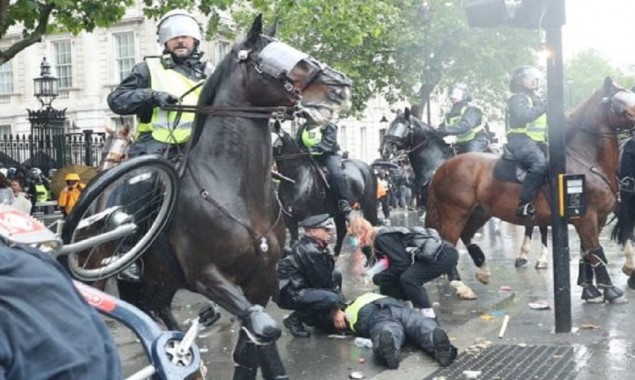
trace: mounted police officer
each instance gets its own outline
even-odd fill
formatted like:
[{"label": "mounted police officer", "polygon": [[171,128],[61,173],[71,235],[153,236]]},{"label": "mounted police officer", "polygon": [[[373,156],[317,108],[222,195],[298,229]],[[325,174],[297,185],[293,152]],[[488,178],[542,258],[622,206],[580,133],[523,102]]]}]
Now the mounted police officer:
[{"label": "mounted police officer", "polygon": [[509,87],[513,94],[509,99],[507,103],[508,120],[507,145],[514,157],[527,172],[521,191],[519,205],[515,215],[529,219],[535,215],[535,208],[532,202],[544,181],[548,168],[548,161],[543,149],[546,144],[546,133],[547,125],[546,114],[547,108],[546,101],[539,96],[538,91],[542,75],[536,68],[529,66],[520,66],[514,70]]},{"label": "mounted police officer", "polygon": [[330,175],[329,183],[333,195],[337,202],[339,213],[348,219],[352,210],[350,203],[353,199],[342,169],[342,159],[339,153],[340,147],[337,141],[338,125],[330,122],[322,126],[305,123],[298,132],[299,142],[309,150],[312,156],[317,162],[326,167]]},{"label": "mounted police officer", "polygon": [[295,337],[309,337],[310,333],[305,328],[304,324],[329,330],[332,326],[331,321],[331,314],[344,305],[345,301],[341,291],[342,278],[341,273],[335,270],[335,262],[328,245],[335,227],[328,214],[322,214],[309,217],[298,224],[305,229],[305,234],[291,248],[291,252],[278,263],[278,273],[280,294],[278,304],[282,309],[295,310],[282,322]]},{"label": "mounted police officer", "polygon": [[[127,152],[129,158],[147,154],[162,154],[169,150],[167,155],[172,156],[177,152],[172,147],[177,147],[187,142],[191,134],[194,113],[186,112],[179,115],[178,125],[175,125],[178,112],[166,112],[162,108],[180,102],[184,105],[196,105],[201,91],[201,84],[213,71],[212,65],[202,59],[203,53],[198,50],[202,37],[202,28],[194,16],[183,10],[173,10],[166,13],[159,21],[157,29],[158,41],[164,49],[161,56],[146,57],[143,62],[137,63],[132,69],[130,74],[108,96],[108,104],[112,111],[121,115],[136,114],[138,122],[134,141]],[[135,262],[119,275],[122,280],[139,281],[142,270],[139,262]],[[134,192],[144,192],[138,188]],[[131,196],[123,193],[123,197]]]},{"label": "mounted police officer", "polygon": [[456,135],[456,153],[459,154],[470,152],[482,152],[486,151],[488,143],[487,135],[483,121],[482,112],[480,108],[470,103],[471,99],[469,89],[465,83],[457,83],[450,87],[448,94],[453,107],[446,113],[445,118],[437,130],[437,133],[442,136]]},{"label": "mounted police officer", "polygon": [[112,111],[121,115],[133,114],[137,116],[136,139],[128,152],[129,158],[145,154],[163,153],[168,146],[184,144],[190,137],[194,113],[188,112],[180,114],[178,125],[174,125],[177,112],[167,112],[160,108],[180,102],[185,105],[196,105],[202,87],[195,87],[214,71],[211,64],[202,59],[203,54],[198,50],[202,37],[202,28],[193,15],[183,10],[171,10],[159,20],[157,32],[159,44],[164,48],[163,55],[148,57],[133,67],[130,75],[123,80],[118,87],[108,95],[108,104]]}]

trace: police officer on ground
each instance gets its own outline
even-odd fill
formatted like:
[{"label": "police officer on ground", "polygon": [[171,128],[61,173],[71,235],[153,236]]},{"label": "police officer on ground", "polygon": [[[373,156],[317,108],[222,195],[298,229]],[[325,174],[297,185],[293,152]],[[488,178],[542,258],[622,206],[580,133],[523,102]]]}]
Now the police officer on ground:
[{"label": "police officer on ground", "polygon": [[330,121],[327,125],[321,126],[305,123],[298,132],[300,144],[309,149],[313,158],[320,164],[327,168],[330,176],[330,185],[332,194],[336,200],[338,209],[341,215],[348,219],[352,211],[350,203],[353,199],[342,169],[342,158],[339,153],[340,147],[337,141],[338,126]]},{"label": "police officer on ground", "polygon": [[508,120],[507,143],[508,148],[521,166],[527,170],[527,174],[523,183],[516,215],[525,218],[532,218],[535,214],[535,208],[533,201],[544,181],[548,168],[548,161],[545,153],[547,121],[546,117],[547,105],[545,100],[538,93],[540,82],[542,75],[536,68],[529,66],[520,66],[514,70],[509,86],[512,94],[507,103]]},{"label": "police officer on ground", "polygon": [[[194,16],[183,10],[173,10],[166,13],[159,21],[157,30],[158,40],[164,50],[161,56],[147,57],[141,62],[134,65],[129,75],[108,96],[107,101],[112,111],[121,115],[135,114],[138,120],[134,142],[127,153],[130,158],[146,154],[162,154],[168,149],[172,156],[176,151],[170,148],[184,144],[190,137],[195,113],[188,112],[180,113],[179,125],[175,125],[177,112],[167,112],[161,108],[180,102],[184,105],[196,106],[202,87],[196,87],[214,70],[211,64],[202,59],[203,53],[198,50],[202,39],[202,28]],[[139,262],[135,262],[120,274],[120,278],[135,281],[139,281],[142,270]],[[130,191],[137,194],[147,191],[138,188]],[[124,199],[131,195],[123,194]]]},{"label": "police officer on ground", "polygon": [[436,359],[442,366],[447,367],[453,362],[457,355],[457,349],[452,345],[446,332],[440,327],[435,319],[426,317],[397,299],[376,293],[365,293],[354,300],[341,311],[336,311],[333,315],[333,324],[340,330],[350,329],[355,335],[372,339],[374,354],[382,359],[391,370],[399,367],[399,357],[401,348],[407,341],[411,341]]},{"label": "police officer on ground", "polygon": [[309,337],[310,333],[306,329],[304,325],[314,326],[327,330],[332,329],[331,317],[334,312],[344,305],[345,301],[341,291],[342,278],[341,273],[335,270],[335,262],[327,243],[332,239],[335,227],[328,214],[322,214],[309,217],[299,223],[304,229],[304,234],[291,248],[291,252],[278,263],[278,273],[280,294],[278,304],[281,308],[294,311],[282,322],[294,337]]},{"label": "police officer on ground", "polygon": [[483,121],[482,112],[480,108],[469,102],[472,100],[468,87],[465,83],[455,83],[449,90],[448,96],[452,104],[450,111],[446,113],[445,118],[437,130],[437,133],[442,136],[456,135],[456,153],[459,154],[470,152],[483,152],[487,150],[488,140]]}]

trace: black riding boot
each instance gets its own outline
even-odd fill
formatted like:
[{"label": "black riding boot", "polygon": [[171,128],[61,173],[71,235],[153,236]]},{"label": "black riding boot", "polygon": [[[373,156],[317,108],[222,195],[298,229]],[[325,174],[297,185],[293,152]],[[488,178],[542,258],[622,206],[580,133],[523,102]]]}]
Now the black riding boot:
[{"label": "black riding boot", "polygon": [[298,312],[293,312],[287,317],[282,320],[284,325],[294,337],[308,338],[310,336],[310,332],[306,330],[304,325],[297,313]]},{"label": "black riding boot", "polygon": [[520,200],[516,215],[523,218],[532,218],[536,215],[535,207],[532,202],[539,190],[544,180],[543,176],[541,175],[529,172],[526,177],[523,184],[520,196]]}]

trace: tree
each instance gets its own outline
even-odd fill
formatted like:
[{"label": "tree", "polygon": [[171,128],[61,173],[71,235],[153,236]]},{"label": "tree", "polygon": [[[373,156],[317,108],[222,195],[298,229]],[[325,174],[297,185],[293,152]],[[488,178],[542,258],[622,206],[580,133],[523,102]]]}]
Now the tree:
[{"label": "tree", "polygon": [[[531,63],[535,60],[531,53],[532,47],[537,46],[538,32],[503,28],[489,29],[468,28],[461,0],[430,0],[430,24],[424,28],[426,14],[423,10],[421,0],[366,0],[144,0],[144,11],[147,16],[155,19],[168,10],[176,8],[195,9],[209,16],[208,35],[213,36],[217,33],[234,34],[248,26],[255,14],[262,12],[269,23],[279,20],[278,35],[281,39],[344,72],[354,80],[354,110],[359,111],[365,108],[367,101],[378,94],[384,95],[389,102],[407,98],[416,107],[436,88],[445,86],[454,81],[464,81],[471,85],[476,96],[485,101],[498,103],[505,95],[508,72],[517,65]],[[0,49],[0,65],[25,48],[40,41],[43,35],[53,33],[91,31],[96,27],[106,27],[120,20],[134,0],[0,0],[0,38],[6,36],[9,26],[24,25],[22,38],[4,50]],[[222,28],[220,11],[229,12],[239,27],[232,29]],[[430,53],[427,61],[429,70],[425,70],[425,50]]]},{"label": "tree", "polygon": [[565,63],[565,105],[567,110],[571,110],[576,106],[585,100],[596,90],[602,86],[604,79],[608,76],[618,83],[628,88],[631,84],[629,78],[625,73],[611,65],[608,60],[601,56],[600,53],[592,49],[582,51]]},{"label": "tree", "polygon": [[[279,19],[278,35],[286,42],[312,54],[350,76],[354,83],[354,106],[357,111],[363,109],[368,99],[380,93],[390,101],[406,99],[416,106],[439,85],[443,87],[454,81],[461,80],[471,85],[479,98],[499,103],[505,97],[509,72],[518,65],[535,63],[532,49],[538,46],[538,31],[518,30],[507,28],[481,29],[468,27],[461,0],[429,0],[431,20],[429,26],[424,27],[425,14],[422,10],[421,0],[399,0],[391,1],[371,0],[362,2],[355,0],[306,0],[300,1],[278,0],[253,0],[253,9],[233,13],[239,25],[243,25],[257,12],[263,12],[268,20]],[[428,61],[429,71],[424,70],[426,61],[423,53],[427,50],[430,54]],[[427,76],[429,86],[423,85]],[[428,32],[427,49],[424,44]]]}]

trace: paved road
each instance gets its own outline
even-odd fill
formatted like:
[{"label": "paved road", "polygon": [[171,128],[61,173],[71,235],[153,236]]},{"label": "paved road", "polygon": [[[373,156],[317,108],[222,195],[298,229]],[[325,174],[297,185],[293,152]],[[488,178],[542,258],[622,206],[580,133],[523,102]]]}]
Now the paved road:
[{"label": "paved road", "polygon": [[[493,234],[486,228],[482,237],[478,241],[489,259],[493,276],[491,284],[485,286],[473,279],[474,266],[463,248],[459,266],[466,281],[480,297],[474,301],[458,301],[446,281],[440,280],[426,286],[433,300],[437,300],[440,322],[450,333],[451,338],[464,354],[476,344],[484,342],[522,346],[529,344],[576,345],[586,349],[586,355],[575,371],[580,380],[603,378],[610,379],[626,379],[633,373],[635,352],[629,331],[635,331],[634,303],[622,305],[583,305],[579,300],[580,292],[575,284],[577,273],[577,248],[572,249],[571,281],[572,285],[572,309],[574,332],[570,334],[554,334],[553,289],[553,275],[551,270],[534,270],[532,261],[527,268],[517,269],[512,265],[522,237],[522,228],[503,224],[500,235]],[[404,352],[400,369],[394,371],[386,370],[374,360],[370,349],[355,347],[352,338],[336,339],[314,331],[310,339],[293,338],[285,330],[278,343],[279,350],[291,379],[347,379],[352,371],[362,371],[366,378],[387,379],[421,379],[438,370],[437,364],[420,352],[408,347]],[[222,319],[198,340],[204,361],[209,370],[207,379],[230,380],[233,372],[231,354],[237,335],[238,324],[225,312]],[[141,367],[145,364],[140,347],[130,332],[114,321],[110,321],[127,374]],[[345,251],[337,264],[345,275],[344,293],[351,298],[372,288],[359,281],[358,276],[363,270],[361,255]],[[183,291],[178,293],[173,308],[182,323],[194,317],[205,301],[198,295]],[[603,238],[615,283],[624,290],[626,278],[618,272],[623,261],[618,247]],[[415,225],[421,223],[414,212],[395,212],[391,218],[392,225]],[[497,338],[504,314],[511,314],[510,324],[503,339]],[[528,303],[543,300],[550,304],[552,309],[536,311],[528,307]],[[267,309],[280,322],[286,313],[273,303]],[[570,247],[579,247],[577,240],[572,231]],[[538,252],[540,243],[533,241],[533,251]],[[626,298],[633,297],[632,291],[625,289]],[[589,357],[598,362],[592,363]],[[502,379],[515,377],[497,377]]]}]

